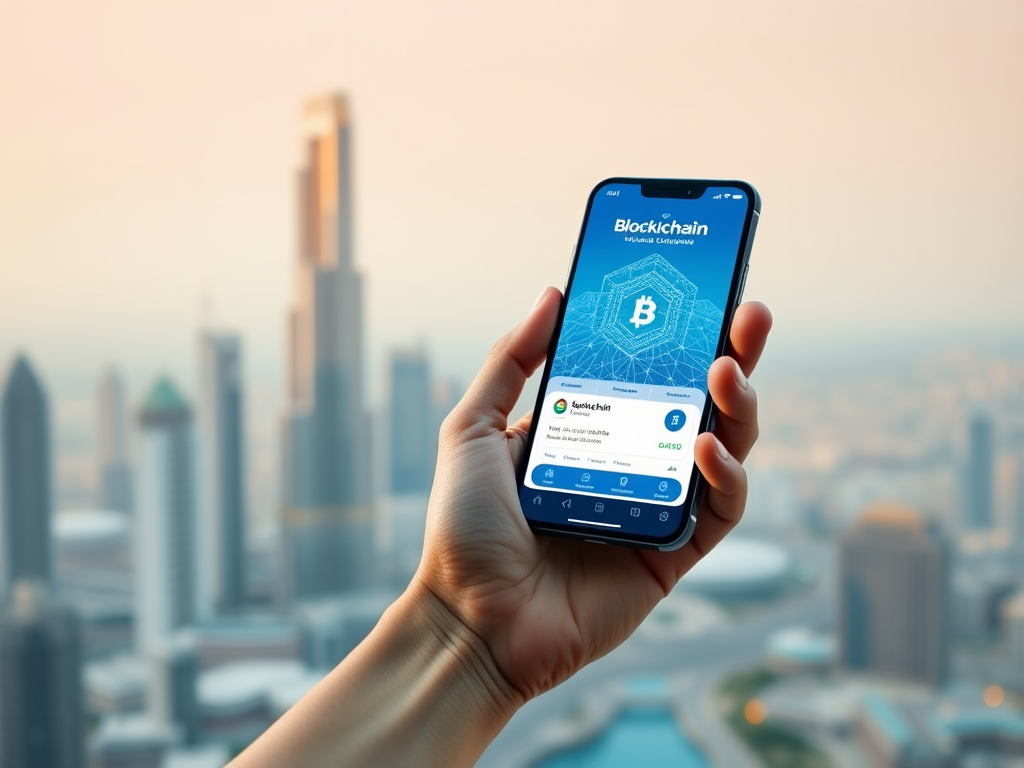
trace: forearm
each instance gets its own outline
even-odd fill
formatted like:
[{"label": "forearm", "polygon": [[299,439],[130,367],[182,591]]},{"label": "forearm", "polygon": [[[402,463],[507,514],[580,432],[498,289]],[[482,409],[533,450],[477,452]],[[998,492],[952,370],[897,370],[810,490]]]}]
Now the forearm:
[{"label": "forearm", "polygon": [[422,586],[413,586],[388,610],[372,633],[308,695],[290,710],[232,764],[231,768],[274,766],[324,768],[331,766],[471,766],[522,703],[521,697],[507,684],[481,640],[458,621],[441,602]]}]

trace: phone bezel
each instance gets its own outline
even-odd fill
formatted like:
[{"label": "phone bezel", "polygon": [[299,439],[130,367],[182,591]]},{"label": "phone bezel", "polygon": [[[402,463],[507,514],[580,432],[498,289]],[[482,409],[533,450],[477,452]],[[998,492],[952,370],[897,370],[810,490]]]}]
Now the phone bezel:
[{"label": "phone bezel", "polygon": [[[542,407],[554,357],[562,330],[569,295],[581,253],[581,248],[596,195],[606,186],[616,184],[640,185],[643,197],[700,200],[712,188],[737,188],[745,191],[746,209],[720,335],[714,356],[715,360],[726,352],[732,320],[741,297],[753,239],[753,231],[760,213],[760,197],[755,188],[747,182],[736,180],[713,180],[612,177],[599,182],[590,193],[565,284],[554,334],[551,339],[534,409],[535,414]],[[540,533],[636,547],[670,550],[683,546],[689,539],[697,523],[697,515],[705,481],[695,463],[687,487],[687,501],[679,506],[653,505],[657,508],[683,511],[679,524],[669,535],[657,537],[625,532],[611,532],[597,531],[570,524],[560,524],[531,519],[528,508],[522,504],[525,475],[536,434],[538,419],[532,419],[523,457],[517,470],[517,493],[524,516],[533,531]],[[698,434],[708,430],[717,411],[709,395],[701,415]],[[588,495],[562,491],[560,495],[590,499]],[[668,192],[672,194],[646,194],[645,190]]]}]

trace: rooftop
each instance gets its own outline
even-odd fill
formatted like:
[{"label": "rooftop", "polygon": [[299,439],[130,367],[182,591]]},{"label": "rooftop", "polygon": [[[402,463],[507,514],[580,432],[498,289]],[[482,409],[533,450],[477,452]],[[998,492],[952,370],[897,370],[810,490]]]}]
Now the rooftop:
[{"label": "rooftop", "polygon": [[910,505],[895,503],[880,502],[868,506],[861,515],[860,522],[869,525],[907,528],[917,530],[923,529],[924,523],[923,519],[916,509]]},{"label": "rooftop", "polygon": [[283,687],[308,685],[307,690],[321,678],[313,675],[305,665],[298,661],[273,659],[238,662],[214,668],[200,674],[197,686],[199,704],[205,714],[215,716],[232,716],[244,713],[270,704],[271,694]]},{"label": "rooftop", "polygon": [[764,542],[739,538],[727,538],[692,568],[682,581],[684,587],[698,590],[722,588],[737,588],[781,581],[788,571],[791,559],[781,548]]},{"label": "rooftop", "polygon": [[177,387],[169,377],[161,376],[150,390],[143,403],[142,408],[143,412],[160,413],[183,413],[189,410],[187,402]]}]

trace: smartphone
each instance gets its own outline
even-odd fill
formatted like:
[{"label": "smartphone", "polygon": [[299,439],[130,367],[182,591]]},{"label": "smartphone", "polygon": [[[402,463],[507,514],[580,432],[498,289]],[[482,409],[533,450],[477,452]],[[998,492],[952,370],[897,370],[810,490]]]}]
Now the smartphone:
[{"label": "smartphone", "polygon": [[739,181],[614,178],[601,182],[590,194],[567,278],[561,310],[544,369],[524,458],[518,470],[518,489],[523,512],[534,531],[606,543],[670,550],[684,546],[695,528],[704,482],[693,460],[697,434],[712,428],[715,410],[707,391],[707,373],[712,361],[726,352],[730,323],[743,293],[751,246],[760,213],[760,198],[752,185]]}]

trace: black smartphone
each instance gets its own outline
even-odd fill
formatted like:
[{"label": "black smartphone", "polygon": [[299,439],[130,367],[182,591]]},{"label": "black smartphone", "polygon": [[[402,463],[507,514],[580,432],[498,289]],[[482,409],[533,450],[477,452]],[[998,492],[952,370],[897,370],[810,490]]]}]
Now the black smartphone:
[{"label": "black smartphone", "polygon": [[549,350],[518,482],[520,501],[527,520],[535,531],[601,542],[668,550],[682,547],[694,531],[704,481],[694,463],[694,446],[698,434],[713,427],[714,408],[707,390],[707,373],[712,361],[725,352],[732,318],[743,292],[752,241],[760,213],[760,200],[753,186],[739,181],[614,178],[601,182],[590,194],[566,283],[559,319]]}]

